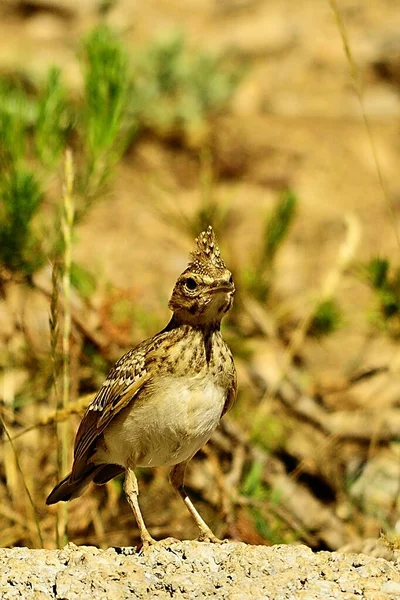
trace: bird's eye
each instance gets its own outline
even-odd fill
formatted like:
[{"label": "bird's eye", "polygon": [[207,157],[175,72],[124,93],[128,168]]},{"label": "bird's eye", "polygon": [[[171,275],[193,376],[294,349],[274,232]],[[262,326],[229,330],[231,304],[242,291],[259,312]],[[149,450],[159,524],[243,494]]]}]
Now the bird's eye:
[{"label": "bird's eye", "polygon": [[196,289],[197,287],[197,283],[194,278],[190,277],[186,279],[185,284],[185,285],[187,289],[192,291]]}]

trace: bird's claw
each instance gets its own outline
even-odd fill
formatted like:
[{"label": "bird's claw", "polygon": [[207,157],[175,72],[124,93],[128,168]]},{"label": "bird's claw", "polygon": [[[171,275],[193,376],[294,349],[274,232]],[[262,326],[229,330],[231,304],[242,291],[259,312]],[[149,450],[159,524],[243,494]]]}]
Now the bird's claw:
[{"label": "bird's claw", "polygon": [[226,540],[222,540],[218,538],[213,534],[211,530],[209,531],[201,531],[197,538],[197,541],[202,542],[210,543],[221,544],[226,542]]}]

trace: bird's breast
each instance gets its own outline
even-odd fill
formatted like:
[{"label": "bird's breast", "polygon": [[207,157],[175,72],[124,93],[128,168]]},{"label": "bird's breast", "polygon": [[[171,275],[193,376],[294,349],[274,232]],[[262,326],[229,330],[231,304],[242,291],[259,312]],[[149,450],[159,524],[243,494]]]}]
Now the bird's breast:
[{"label": "bird's breast", "polygon": [[128,458],[138,466],[147,467],[178,464],[194,455],[208,440],[219,423],[225,402],[227,391],[209,374],[187,377],[162,376],[120,416],[116,418],[105,433],[105,440],[110,456],[109,461],[124,465]]},{"label": "bird's breast", "polygon": [[154,401],[157,406],[158,419],[164,423],[165,429],[187,438],[200,437],[212,432],[219,423],[227,392],[210,376],[184,377],[172,377],[163,379],[154,391]]},{"label": "bird's breast", "polygon": [[151,402],[153,410],[148,412],[147,431],[152,431],[147,438],[147,444],[143,445],[141,455],[138,461],[138,466],[173,465],[188,459],[192,456],[208,441],[220,420],[226,396],[225,391],[210,377],[183,377],[163,377],[152,393]]}]

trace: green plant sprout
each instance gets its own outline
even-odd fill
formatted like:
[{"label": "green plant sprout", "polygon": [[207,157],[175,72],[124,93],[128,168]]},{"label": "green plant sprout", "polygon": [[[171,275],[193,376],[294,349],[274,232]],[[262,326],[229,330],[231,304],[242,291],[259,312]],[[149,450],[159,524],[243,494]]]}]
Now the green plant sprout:
[{"label": "green plant sprout", "polygon": [[373,290],[376,302],[376,308],[373,312],[373,321],[396,338],[400,333],[400,269],[391,267],[390,262],[387,258],[378,257],[374,257],[360,266],[358,270],[359,277]]},{"label": "green plant sprout", "polygon": [[291,190],[287,189],[282,192],[271,214],[267,217],[264,228],[263,235],[263,243],[261,251],[253,267],[246,272],[244,283],[250,293],[260,302],[265,302],[269,293],[274,262],[278,251],[282,245],[287,236],[291,226],[294,221],[298,201],[295,195]]},{"label": "green plant sprout", "polygon": [[341,309],[337,301],[331,298],[326,298],[319,302],[316,307],[307,330],[307,335],[312,337],[321,338],[333,333],[339,329],[342,323],[343,318]]}]

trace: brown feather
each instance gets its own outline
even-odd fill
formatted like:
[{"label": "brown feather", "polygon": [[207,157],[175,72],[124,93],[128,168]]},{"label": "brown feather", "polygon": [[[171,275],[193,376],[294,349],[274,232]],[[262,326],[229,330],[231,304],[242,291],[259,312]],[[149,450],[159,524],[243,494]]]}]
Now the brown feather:
[{"label": "brown feather", "polygon": [[72,480],[81,478],[81,474],[95,449],[96,442],[104,430],[118,413],[129,405],[144,385],[149,380],[150,375],[145,373],[141,378],[128,386],[114,386],[114,394],[109,396],[107,404],[102,411],[95,410],[97,395],[88,408],[80,424],[76,437],[74,451],[74,462],[71,475]]}]

